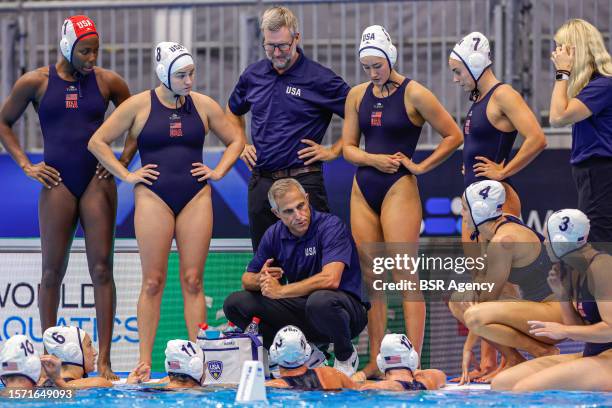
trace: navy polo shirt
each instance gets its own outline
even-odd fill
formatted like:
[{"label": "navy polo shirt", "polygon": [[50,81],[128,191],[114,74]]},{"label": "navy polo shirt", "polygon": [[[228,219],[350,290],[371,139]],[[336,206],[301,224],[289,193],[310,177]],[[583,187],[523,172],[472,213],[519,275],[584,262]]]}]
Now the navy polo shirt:
[{"label": "navy polo shirt", "polygon": [[250,65],[242,74],[229,99],[229,108],[236,115],[244,115],[250,110],[252,114],[251,125],[251,136],[257,152],[257,161],[256,168],[263,171],[270,171],[303,166],[304,161],[298,158],[297,152],[308,146],[300,142],[301,139],[310,139],[320,144],[334,112],[343,118],[345,100],[350,88],[345,81],[331,70],[306,57],[298,47],[299,57],[292,67],[281,75],[273,67],[272,63],[266,59]]},{"label": "navy polo shirt", "polygon": [[576,97],[587,106],[592,113],[590,117],[574,124],[572,128],[572,149],[570,163],[577,164],[590,158],[597,157],[612,158],[612,77],[608,77],[597,74],[595,74],[590,81],[579,93]]},{"label": "navy polo shirt", "polygon": [[260,271],[267,259],[274,258],[274,265],[282,268],[289,283],[301,281],[322,271],[324,265],[334,262],[341,262],[345,264],[338,289],[351,293],[367,305],[367,298],[363,292],[361,271],[356,246],[346,225],[336,215],[314,211],[311,206],[311,222],[305,235],[301,237],[295,237],[280,220],[270,227],[265,233],[261,241],[256,254],[247,267],[247,271],[256,273]]}]

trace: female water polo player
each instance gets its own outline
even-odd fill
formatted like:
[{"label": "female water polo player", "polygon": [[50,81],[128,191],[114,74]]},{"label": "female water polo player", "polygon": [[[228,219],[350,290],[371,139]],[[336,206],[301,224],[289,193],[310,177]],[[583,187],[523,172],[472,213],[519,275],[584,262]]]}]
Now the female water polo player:
[{"label": "female water polo player", "polygon": [[[506,189],[506,201],[503,209],[505,213],[521,218],[521,206],[519,197],[509,178],[525,167],[546,147],[545,137],[535,117],[520,95],[509,85],[501,83],[495,76],[491,68],[489,41],[484,35],[478,32],[472,32],[455,45],[449,57],[449,66],[453,73],[453,81],[462,87],[464,91],[468,92],[473,103],[463,125],[464,140],[463,155],[464,189],[476,181],[487,179],[501,181]],[[466,223],[467,215],[463,213],[462,232],[462,241],[467,243],[464,247],[467,256],[475,257],[480,256],[479,248],[468,244],[478,238],[474,230],[469,229]],[[483,345],[482,360],[483,374],[494,369],[494,352]],[[514,158],[510,159],[510,154],[518,132],[525,138]]]},{"label": "female water polo player", "polygon": [[[151,353],[160,315],[160,306],[167,273],[168,259],[173,237],[175,237],[180,259],[180,275],[184,304],[185,321],[190,341],[196,340],[198,322],[206,321],[206,307],[203,289],[203,271],[211,237],[213,221],[210,180],[219,180],[228,172],[241,153],[245,143],[232,124],[227,121],[219,105],[208,96],[192,91],[196,65],[187,49],[178,43],[162,42],[155,47],[156,73],[161,83],[157,88],[135,95],[113,113],[91,139],[89,148],[108,170],[125,182],[135,184],[135,230],[140,252],[143,273],[142,286],[137,308],[140,361],[151,365]],[[130,138],[136,138],[143,166],[131,173],[113,156],[109,144],[127,131]],[[204,139],[209,130],[213,131],[227,147],[216,168],[212,169],[202,163]]]},{"label": "female water polo player", "polygon": [[[470,295],[471,301],[461,302],[448,302],[453,315],[471,330],[464,347],[462,383],[470,381],[469,365],[472,357],[471,351],[475,342],[479,336],[495,344],[505,358],[504,369],[518,364],[526,360],[517,350],[523,350],[536,357],[558,353],[558,349],[553,345],[557,340],[538,337],[529,333],[528,320],[543,320],[561,322],[561,309],[546,281],[551,265],[544,246],[544,237],[524,224],[516,217],[503,213],[502,209],[506,198],[504,186],[500,182],[492,180],[483,180],[472,184],[466,189],[463,197],[464,211],[468,216],[467,224],[469,228],[478,231],[481,242],[486,245],[487,267],[483,274],[476,277],[475,280],[494,284],[492,290]],[[510,297],[502,292],[506,281],[519,286],[522,299]],[[494,376],[495,372],[485,376],[484,381]]]},{"label": "female water polo player", "polygon": [[98,377],[88,378],[88,374],[94,371],[97,352],[94,347],[91,338],[85,331],[73,326],[55,326],[47,329],[43,335],[43,343],[45,348],[50,354],[39,357],[47,378],[43,380],[42,386],[51,386],[61,388],[111,387],[112,383],[107,379]]},{"label": "female water polo player", "polygon": [[[546,146],[545,136],[535,117],[521,96],[510,85],[500,82],[495,76],[491,68],[490,52],[488,39],[480,32],[474,32],[464,37],[453,49],[449,57],[449,66],[453,73],[453,81],[462,87],[464,91],[469,92],[473,103],[468,113],[463,127],[464,137],[463,162],[464,166],[464,182],[465,188],[476,181],[487,179],[502,181],[506,190],[506,200],[504,212],[520,217],[520,200],[509,178],[521,170],[539,154]],[[510,154],[518,132],[525,139],[515,156],[510,160]],[[473,232],[464,227],[463,237],[467,238]]]},{"label": "female water polo player", "polygon": [[332,367],[323,366],[311,369],[307,365],[312,353],[312,348],[299,328],[290,324],[277,332],[270,348],[270,361],[278,365],[281,377],[266,382],[267,387],[290,388],[306,390],[330,390],[347,388],[352,389],[356,388],[354,382],[342,372]]},{"label": "female water polo player", "polygon": [[407,337],[403,334],[386,334],[381,343],[380,352],[376,360],[379,369],[384,375],[384,380],[375,382],[371,381],[361,386],[359,390],[367,390],[371,389],[395,391],[409,391],[436,390],[444,386],[446,382],[446,376],[444,372],[436,369],[418,370],[419,362],[419,356]]},{"label": "female water polo player", "polygon": [[[39,219],[42,259],[42,275],[39,296],[39,309],[42,331],[57,324],[57,313],[60,297],[60,288],[67,268],[73,236],[79,220],[84,231],[88,266],[93,285],[100,344],[98,370],[101,376],[112,379],[118,378],[111,372],[110,351],[115,313],[116,297],[113,276],[113,243],[117,201],[116,182],[101,168],[97,169],[97,160],[86,150],[89,139],[103,122],[109,101],[118,106],[130,96],[127,85],[121,77],[114,72],[95,66],[99,48],[99,38],[93,21],[85,16],[72,16],[63,22],[60,45],[62,56],[57,63],[28,72],[18,79],[0,112],[0,141],[26,175],[44,185],[39,197]],[[11,129],[31,102],[38,113],[44,141],[44,161],[33,165],[20,146],[17,137]],[[128,143],[120,159],[122,166],[127,166],[135,151],[135,143]]]},{"label": "female water polo player", "polygon": [[533,320],[528,322],[531,327],[530,333],[538,337],[556,340],[570,339],[585,342],[583,353],[558,355],[542,357],[526,362],[500,373],[492,382],[492,389],[497,390],[529,391],[560,390],[612,391],[612,291],[609,276],[612,269],[612,256],[597,250],[587,243],[589,232],[589,219],[580,210],[566,209],[552,213],[546,223],[547,250],[552,260],[557,263],[549,275],[548,282],[561,305],[563,323]]},{"label": "female water polo player", "polygon": [[[416,176],[430,171],[444,161],[462,142],[461,131],[433,94],[419,83],[403,76],[393,68],[397,59],[397,51],[393,45],[389,35],[382,26],[375,25],[364,29],[359,50],[360,62],[371,80],[353,88],[347,97],[343,130],[344,158],[358,167],[351,193],[351,228],[363,262],[367,264],[363,245],[369,243],[407,243],[410,252],[415,253],[422,221],[421,204],[417,184]],[[372,307],[368,314],[368,330],[370,341],[370,362],[354,379],[362,381],[367,377],[377,376],[378,371],[375,361],[385,329],[387,318],[385,299],[382,293],[371,293]],[[403,305],[405,323],[408,336],[419,352],[422,346],[425,317],[425,303],[421,300],[404,298]],[[431,155],[419,163],[412,162],[412,158],[423,126],[427,121],[442,137],[442,141]],[[365,150],[358,148],[361,132],[365,138]],[[367,280],[373,278],[371,273],[363,271]],[[402,279],[395,270],[393,276],[395,280]]]}]

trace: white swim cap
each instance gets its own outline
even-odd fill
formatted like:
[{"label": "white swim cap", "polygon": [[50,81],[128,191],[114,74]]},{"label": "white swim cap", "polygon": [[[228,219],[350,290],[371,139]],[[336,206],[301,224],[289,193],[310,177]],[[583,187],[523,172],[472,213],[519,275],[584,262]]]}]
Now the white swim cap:
[{"label": "white swim cap", "polygon": [[287,368],[296,368],[306,363],[310,357],[312,350],[303,333],[300,329],[292,325],[288,325],[279,330],[275,336],[269,352],[272,362],[277,364],[282,367]]},{"label": "white swim cap", "polygon": [[190,341],[177,339],[168,341],[165,351],[165,369],[168,374],[183,374],[189,376],[197,382],[201,384],[204,373],[204,355],[202,350],[197,344]]},{"label": "white swim cap", "polygon": [[404,334],[386,334],[381,343],[380,351],[376,360],[379,370],[384,373],[391,369],[398,369],[402,368],[414,371],[416,370],[419,364],[419,358],[418,354],[409,340]]},{"label": "white swim cap", "polygon": [[556,257],[560,258],[586,245],[590,227],[590,222],[587,216],[577,209],[563,209],[552,214],[548,219],[546,223],[547,232],[551,245],[552,251]]},{"label": "white swim cap", "polygon": [[467,68],[476,84],[483,73],[492,63],[490,59],[490,48],[488,39],[481,32],[472,32],[464,37],[460,42],[455,45],[449,57],[449,58],[461,61]]},{"label": "white swim cap", "polygon": [[497,219],[502,215],[502,208],[506,198],[504,186],[500,182],[493,180],[484,180],[473,183],[467,187],[464,194],[470,215],[475,227],[477,227],[485,222]]},{"label": "white swim cap", "polygon": [[359,51],[359,58],[366,56],[374,56],[386,58],[391,68],[394,66],[397,60],[397,51],[395,47],[392,43],[389,35],[383,26],[378,25],[373,25],[368,27],[363,31]]},{"label": "white swim cap", "polygon": [[82,15],[75,15],[77,16],[72,16],[64,20],[61,32],[60,49],[63,56],[72,64],[72,60],[73,52],[77,42],[89,36],[94,35],[98,36],[98,34],[93,20],[86,16]]},{"label": "white swim cap", "polygon": [[45,348],[48,352],[61,360],[62,364],[76,365],[84,369],[85,361],[84,363],[83,342],[85,338],[86,332],[77,327],[69,326],[57,326],[46,329],[43,335],[43,343]]},{"label": "white swim cap", "polygon": [[156,73],[159,79],[168,89],[172,90],[170,80],[170,76],[175,72],[189,65],[195,65],[192,56],[184,46],[175,42],[161,42],[155,47],[154,56],[156,64]]},{"label": "white swim cap", "polygon": [[23,335],[15,335],[6,341],[0,353],[0,376],[13,375],[20,375],[26,377],[36,384],[40,378],[41,368],[41,364],[39,356],[33,345],[27,337]]}]

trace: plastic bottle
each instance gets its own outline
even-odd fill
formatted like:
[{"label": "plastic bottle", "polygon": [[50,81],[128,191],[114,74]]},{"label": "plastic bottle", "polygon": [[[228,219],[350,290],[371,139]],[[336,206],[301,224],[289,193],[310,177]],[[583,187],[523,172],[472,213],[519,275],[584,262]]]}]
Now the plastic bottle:
[{"label": "plastic bottle", "polygon": [[247,326],[245,330],[245,334],[249,334],[258,335],[258,331],[259,327],[260,319],[259,317],[253,317],[251,323]]},{"label": "plastic bottle", "polygon": [[200,323],[198,324],[199,330],[198,335],[198,339],[217,339],[221,337],[221,334],[219,330],[215,330],[211,329],[207,323]]},{"label": "plastic bottle", "polygon": [[199,338],[197,339],[204,339],[206,336],[206,332],[209,326],[207,326],[209,325],[205,322],[198,324],[199,329],[197,337]]}]

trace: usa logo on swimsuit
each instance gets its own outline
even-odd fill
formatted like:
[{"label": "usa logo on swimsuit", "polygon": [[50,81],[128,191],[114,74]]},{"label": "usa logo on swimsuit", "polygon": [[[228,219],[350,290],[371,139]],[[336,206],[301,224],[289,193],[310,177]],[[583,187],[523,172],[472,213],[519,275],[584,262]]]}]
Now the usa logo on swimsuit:
[{"label": "usa logo on swimsuit", "polygon": [[216,360],[212,360],[208,362],[207,363],[208,371],[214,380],[218,380],[220,377],[223,371],[223,363],[220,361]]},{"label": "usa logo on swimsuit", "polygon": [[78,90],[75,86],[71,85],[69,85],[65,90],[65,105],[66,109],[78,109]]},{"label": "usa logo on swimsuit", "polygon": [[175,113],[173,113],[169,118],[170,124],[169,135],[171,138],[178,137],[182,137],[183,135],[182,130],[182,126],[181,117]]}]

